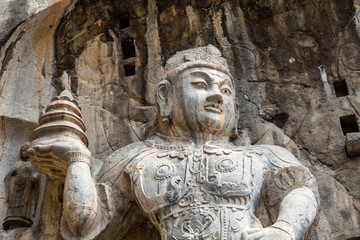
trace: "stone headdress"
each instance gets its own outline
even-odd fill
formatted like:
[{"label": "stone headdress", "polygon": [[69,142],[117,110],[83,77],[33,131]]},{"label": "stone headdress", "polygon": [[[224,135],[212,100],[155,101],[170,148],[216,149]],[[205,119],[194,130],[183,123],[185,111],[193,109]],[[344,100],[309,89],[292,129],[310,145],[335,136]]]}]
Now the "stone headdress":
[{"label": "stone headdress", "polygon": [[226,59],[221,56],[220,50],[213,45],[209,44],[208,46],[202,47],[180,51],[175,54],[170,58],[168,60],[165,67],[165,79],[172,79],[180,73],[186,69],[196,67],[206,67],[218,70],[225,73],[230,76],[231,79],[233,79],[228,66]]}]

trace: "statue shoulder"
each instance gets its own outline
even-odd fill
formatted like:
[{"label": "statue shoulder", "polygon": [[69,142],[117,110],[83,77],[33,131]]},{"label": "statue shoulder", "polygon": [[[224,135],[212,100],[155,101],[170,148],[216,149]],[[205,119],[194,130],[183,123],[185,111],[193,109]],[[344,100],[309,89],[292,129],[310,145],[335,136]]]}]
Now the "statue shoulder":
[{"label": "statue shoulder", "polygon": [[256,145],[253,147],[260,149],[265,154],[267,159],[271,165],[272,165],[276,168],[280,168],[292,166],[297,166],[301,165],[301,164],[293,154],[291,153],[286,149],[282,147],[274,145]]},{"label": "statue shoulder", "polygon": [[97,176],[98,181],[101,182],[109,181],[111,179],[116,179],[119,174],[123,173],[128,164],[141,152],[150,146],[145,141],[138,142],[132,143],[124,147],[117,150],[107,157],[102,167],[98,173]]}]

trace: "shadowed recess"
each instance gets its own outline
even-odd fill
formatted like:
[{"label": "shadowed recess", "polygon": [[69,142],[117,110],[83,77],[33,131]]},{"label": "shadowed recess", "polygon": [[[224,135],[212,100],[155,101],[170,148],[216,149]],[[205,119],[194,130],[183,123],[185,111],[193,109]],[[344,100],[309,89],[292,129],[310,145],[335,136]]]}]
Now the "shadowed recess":
[{"label": "shadowed recess", "polygon": [[134,44],[134,40],[130,38],[131,39],[125,39],[121,41],[122,50],[123,54],[123,59],[131,58],[136,56],[136,53]]},{"label": "shadowed recess", "polygon": [[125,75],[126,76],[132,76],[136,74],[135,69],[135,65],[133,64],[126,64],[128,65],[124,65]]},{"label": "shadowed recess", "polygon": [[350,115],[346,116],[340,117],[340,121],[343,133],[345,136],[348,133],[355,132],[359,132],[359,130],[356,117],[354,116],[356,115]]},{"label": "shadowed recess", "polygon": [[120,28],[122,29],[126,28],[130,26],[130,21],[129,16],[124,16],[126,17],[122,17],[120,20]]},{"label": "shadowed recess", "polygon": [[286,113],[277,113],[279,114],[275,114],[274,118],[271,122],[273,123],[280,128],[283,128],[285,124],[289,117],[290,116]]},{"label": "shadowed recess", "polygon": [[336,95],[336,97],[341,97],[349,95],[346,82],[345,80],[339,80],[341,81],[337,81],[333,82],[334,87]]}]

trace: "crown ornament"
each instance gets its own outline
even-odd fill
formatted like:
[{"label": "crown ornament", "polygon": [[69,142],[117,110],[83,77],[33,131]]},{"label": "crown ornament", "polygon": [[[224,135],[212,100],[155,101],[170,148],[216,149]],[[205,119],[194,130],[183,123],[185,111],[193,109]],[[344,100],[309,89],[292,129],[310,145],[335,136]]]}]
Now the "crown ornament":
[{"label": "crown ornament", "polygon": [[180,51],[175,54],[170,58],[168,60],[165,67],[165,78],[170,79],[176,76],[180,73],[186,69],[196,67],[206,67],[218,70],[225,73],[230,76],[231,79],[233,79],[228,66],[226,59],[222,57],[221,51],[213,45],[209,44],[208,46],[202,47]]}]

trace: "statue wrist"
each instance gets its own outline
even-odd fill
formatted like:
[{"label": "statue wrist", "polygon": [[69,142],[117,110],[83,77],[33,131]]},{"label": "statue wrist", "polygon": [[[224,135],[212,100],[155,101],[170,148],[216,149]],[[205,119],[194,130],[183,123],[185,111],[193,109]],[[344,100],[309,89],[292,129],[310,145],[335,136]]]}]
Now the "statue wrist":
[{"label": "statue wrist", "polygon": [[290,236],[292,240],[296,240],[296,231],[294,227],[291,223],[288,222],[283,220],[278,220],[276,223],[270,226],[272,228],[278,229],[286,233]]},{"label": "statue wrist", "polygon": [[81,162],[86,163],[91,169],[91,155],[88,154],[83,152],[67,152],[66,155],[67,155],[69,160],[68,161],[68,168],[71,164]]}]

